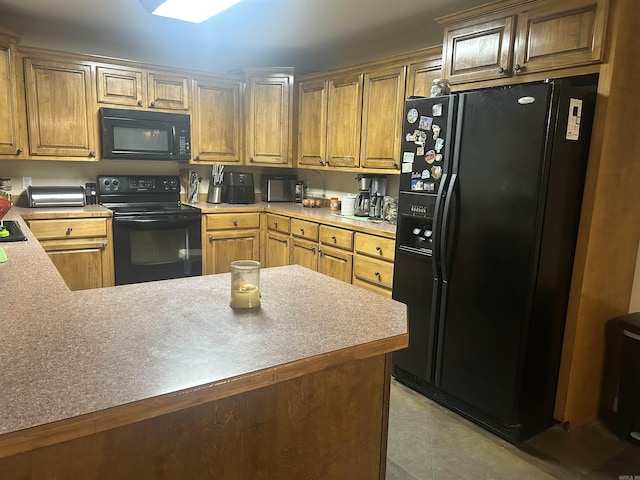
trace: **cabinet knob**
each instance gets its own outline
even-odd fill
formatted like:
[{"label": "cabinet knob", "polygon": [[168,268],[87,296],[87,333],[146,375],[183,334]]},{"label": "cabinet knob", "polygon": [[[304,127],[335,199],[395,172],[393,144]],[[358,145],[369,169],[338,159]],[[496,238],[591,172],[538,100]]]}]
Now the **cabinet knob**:
[{"label": "cabinet knob", "polygon": [[374,276],[375,276],[379,278],[380,276],[380,272],[376,271],[374,272]]},{"label": "cabinet knob", "polygon": [[522,66],[519,64],[515,64],[514,67],[514,71],[516,72],[520,72],[522,70]]},{"label": "cabinet knob", "polygon": [[18,155],[22,154],[23,150],[22,148],[18,148],[16,151],[16,155]]},{"label": "cabinet knob", "polygon": [[95,151],[91,150],[88,155],[89,157],[94,158],[95,156]]},{"label": "cabinet knob", "polygon": [[318,248],[318,253],[319,255],[323,255],[323,251],[322,248]]},{"label": "cabinet knob", "polygon": [[337,239],[335,235],[332,235],[331,237],[331,241],[332,239],[334,243],[338,240]]},{"label": "cabinet knob", "polygon": [[502,67],[498,67],[497,71],[499,74],[503,74],[505,71],[506,70]]},{"label": "cabinet knob", "polygon": [[155,107],[155,103],[153,100],[149,105],[150,108],[154,108]]},{"label": "cabinet knob", "polygon": [[249,159],[249,161],[253,163],[254,162],[254,158],[251,156]]},{"label": "cabinet knob", "polygon": [[300,227],[300,229],[299,229],[302,234],[304,234],[304,228]]},{"label": "cabinet knob", "polygon": [[208,237],[210,242],[213,242],[214,238],[212,237],[214,236],[210,234]]},{"label": "cabinet knob", "polygon": [[272,223],[274,224],[274,228],[277,228],[278,223],[279,222],[275,221]]},{"label": "cabinet knob", "polygon": [[324,164],[325,164],[323,160],[321,159],[320,158],[319,163],[322,167]]},{"label": "cabinet knob", "polygon": [[393,162],[392,166],[394,169],[398,169],[399,167],[398,163],[394,162]]},{"label": "cabinet knob", "polygon": [[377,251],[381,253],[383,252],[381,252],[382,248],[379,246],[377,246],[375,247],[376,251]]},{"label": "cabinet knob", "polygon": [[195,156],[195,160],[198,161],[200,160],[200,156],[199,154]]},{"label": "cabinet knob", "polygon": [[325,162],[325,165],[330,166],[330,161],[328,158]]},{"label": "cabinet knob", "polygon": [[237,226],[238,222],[237,219],[233,219],[233,222],[234,226]]},{"label": "cabinet knob", "polygon": [[70,235],[72,233],[73,229],[72,227],[68,227],[66,233],[68,235]]},{"label": "cabinet knob", "polygon": [[140,98],[137,102],[138,107],[139,106],[142,106],[143,104],[142,100]]},{"label": "cabinet knob", "polygon": [[311,250],[315,255],[316,251],[316,248],[317,247],[313,246],[312,245]]}]

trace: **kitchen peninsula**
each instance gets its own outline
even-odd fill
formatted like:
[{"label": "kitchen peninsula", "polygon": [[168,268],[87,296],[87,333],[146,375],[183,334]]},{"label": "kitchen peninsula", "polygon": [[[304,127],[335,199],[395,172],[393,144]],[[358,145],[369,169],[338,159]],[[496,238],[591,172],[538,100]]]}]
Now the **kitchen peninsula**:
[{"label": "kitchen peninsula", "polygon": [[18,219],[29,241],[4,244],[9,261],[0,265],[0,281],[4,315],[0,321],[2,344],[0,351],[0,479],[31,478],[347,478],[384,478],[391,352],[408,345],[405,305],[295,265],[262,270],[262,307],[256,311],[233,311],[229,306],[229,274],[223,274],[71,292],[18,213],[10,212],[7,218]]}]

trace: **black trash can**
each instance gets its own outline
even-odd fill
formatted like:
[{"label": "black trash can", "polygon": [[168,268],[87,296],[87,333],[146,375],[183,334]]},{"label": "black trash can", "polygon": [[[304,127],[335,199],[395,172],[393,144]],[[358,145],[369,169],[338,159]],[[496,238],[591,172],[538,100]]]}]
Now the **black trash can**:
[{"label": "black trash can", "polygon": [[617,412],[619,434],[623,438],[640,444],[640,312],[626,315],[619,318],[623,336],[622,343]]}]

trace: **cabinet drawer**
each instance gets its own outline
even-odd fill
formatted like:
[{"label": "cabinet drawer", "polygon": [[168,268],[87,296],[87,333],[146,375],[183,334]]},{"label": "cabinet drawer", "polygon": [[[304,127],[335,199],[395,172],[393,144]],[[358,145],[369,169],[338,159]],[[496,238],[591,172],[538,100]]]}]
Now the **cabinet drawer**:
[{"label": "cabinet drawer", "polygon": [[395,241],[391,239],[360,233],[355,233],[355,248],[356,252],[389,261],[393,261],[394,257]]},{"label": "cabinet drawer", "polygon": [[391,289],[393,282],[393,264],[389,262],[360,255],[356,255],[354,262],[354,280],[356,279],[368,282],[372,284]]},{"label": "cabinet drawer", "polygon": [[107,218],[96,218],[94,219],[62,219],[40,220],[32,220],[28,221],[29,227],[36,237],[41,240],[46,239],[74,238],[91,237],[107,237]]},{"label": "cabinet drawer", "polygon": [[290,232],[290,219],[287,217],[279,215],[269,213],[267,216],[267,229],[287,234],[291,233]]},{"label": "cabinet drawer", "polygon": [[225,214],[208,214],[206,217],[206,230],[216,230],[239,229],[255,229],[260,227],[260,214],[256,212],[257,213]]},{"label": "cabinet drawer", "polygon": [[320,225],[320,241],[325,244],[344,249],[352,251],[353,249],[353,232],[351,231],[333,227],[324,225]]},{"label": "cabinet drawer", "polygon": [[291,234],[295,236],[307,239],[314,241],[318,241],[319,231],[319,225],[316,223],[302,220],[298,219],[291,219]]}]

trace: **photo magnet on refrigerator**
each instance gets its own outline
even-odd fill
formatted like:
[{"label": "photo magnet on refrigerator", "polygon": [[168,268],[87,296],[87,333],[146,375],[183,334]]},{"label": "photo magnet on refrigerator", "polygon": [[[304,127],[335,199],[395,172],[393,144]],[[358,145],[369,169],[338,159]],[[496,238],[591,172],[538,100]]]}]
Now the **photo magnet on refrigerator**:
[{"label": "photo magnet on refrigerator", "polygon": [[404,152],[402,162],[404,163],[408,163],[412,164],[414,162],[415,154],[412,152]]},{"label": "photo magnet on refrigerator", "polygon": [[417,110],[415,108],[411,108],[407,113],[407,119],[408,123],[412,124],[415,123],[418,118],[419,114]]},{"label": "photo magnet on refrigerator", "polygon": [[430,130],[433,122],[433,117],[421,116],[418,128],[424,130]]}]

